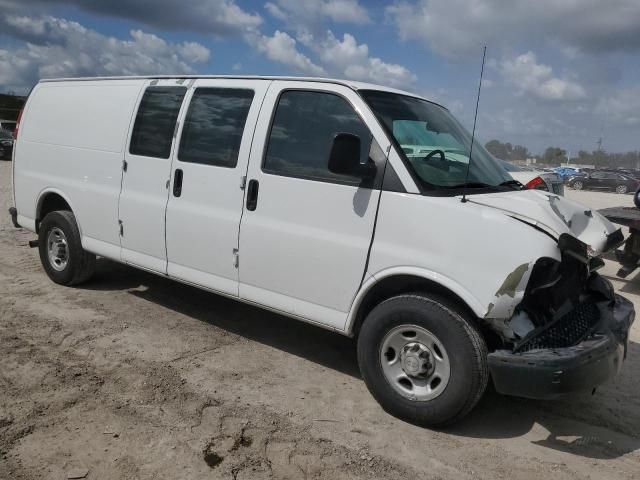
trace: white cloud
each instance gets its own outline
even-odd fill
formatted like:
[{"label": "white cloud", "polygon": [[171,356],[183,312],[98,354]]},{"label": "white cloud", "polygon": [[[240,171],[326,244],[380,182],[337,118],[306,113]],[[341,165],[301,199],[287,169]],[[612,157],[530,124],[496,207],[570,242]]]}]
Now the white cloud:
[{"label": "white cloud", "polygon": [[584,51],[603,52],[619,50],[630,51],[640,51],[640,0],[538,0],[534,2],[530,0],[402,0],[387,8],[386,12],[395,24],[402,39],[421,41],[437,53],[450,57],[479,53],[480,45],[488,44],[494,49],[501,47],[511,47],[514,41],[527,41],[538,38],[551,38],[559,41],[565,46]]},{"label": "white cloud", "polygon": [[54,17],[9,16],[5,18],[5,23],[12,25],[16,32],[38,37],[38,43],[26,43],[22,47],[0,50],[0,84],[11,90],[23,91],[35,83],[40,78],[104,75],[171,74],[194,73],[193,65],[209,61],[210,51],[205,47],[195,42],[171,43],[155,35],[136,30],[130,32],[131,38],[126,40],[105,36],[78,23]]},{"label": "white cloud", "polygon": [[[396,86],[407,86],[415,82],[416,76],[402,65],[387,63],[379,58],[370,56],[367,44],[358,44],[355,38],[349,34],[344,34],[342,40],[337,39],[332,32],[328,31],[320,38],[316,38],[310,33],[295,39],[285,32],[277,30],[272,36],[257,34],[246,36],[247,41],[253,48],[262,53],[270,60],[288,66],[296,72],[316,76],[325,76],[329,75],[356,80]],[[306,47],[316,58],[317,64],[297,48],[300,44]]]},{"label": "white cloud", "polygon": [[416,80],[415,75],[405,67],[397,64],[386,63],[379,58],[370,56],[368,44],[358,44],[355,38],[346,32],[341,40],[337,39],[332,32],[328,31],[324,39],[319,42],[313,47],[319,56],[321,63],[331,70],[344,77],[355,80],[372,82],[394,86],[407,86]]},{"label": "white cloud", "polygon": [[24,16],[12,15],[7,15],[4,19],[6,26],[11,27],[24,35],[37,36],[43,36],[47,34],[46,21],[44,18],[36,18]]},{"label": "white cloud", "polygon": [[536,55],[530,51],[511,59],[506,59],[501,61],[498,66],[500,72],[507,82],[514,86],[520,94],[527,93],[544,100],[562,101],[567,100],[579,100],[586,96],[585,89],[575,81],[565,78],[560,78],[553,75],[553,69],[549,66],[537,62]]},{"label": "white cloud", "polygon": [[3,7],[21,9],[31,13],[40,7],[49,8],[53,6],[66,6],[71,5],[89,12],[96,14],[122,18],[129,21],[133,20],[160,29],[182,31],[195,31],[221,37],[241,34],[247,31],[255,31],[262,23],[262,17],[255,13],[246,11],[239,7],[234,0],[139,0],[126,2],[110,0],[2,0]]},{"label": "white cloud", "polygon": [[613,122],[620,125],[631,126],[640,125],[640,85],[625,89],[621,89],[615,92],[611,95],[601,99],[596,106],[595,112],[603,123],[608,123]]},{"label": "white cloud", "polygon": [[[11,30],[11,35],[26,42],[23,46],[11,51],[2,51],[0,57],[0,84],[22,91],[42,77],[179,73],[194,73],[195,66],[207,63],[210,59],[211,53],[207,47],[195,42],[170,43],[156,35],[132,29],[130,39],[122,40],[100,34],[75,22],[49,16],[43,17],[7,15],[0,19],[0,25]],[[314,76],[333,75],[351,79],[397,86],[407,86],[416,81],[415,75],[405,67],[371,56],[367,45],[358,43],[352,35],[346,34],[339,40],[329,30],[317,40],[310,32],[306,40],[313,59],[299,49],[304,44],[287,33],[277,29],[271,36],[252,31],[245,33],[244,39],[249,45],[272,61],[289,67],[293,72]]]},{"label": "white cloud", "polygon": [[286,12],[282,10],[279,6],[273,3],[269,2],[265,3],[265,8],[271,16],[278,19],[282,21],[288,20],[288,16]]},{"label": "white cloud", "polygon": [[321,13],[336,23],[342,23],[365,24],[370,23],[370,19],[367,10],[359,4],[357,0],[327,0],[322,2],[321,3]]},{"label": "white cloud", "polygon": [[179,45],[177,49],[180,55],[185,58],[188,62],[195,63],[205,63],[209,61],[211,56],[210,50],[202,45],[196,42],[184,42],[183,44]]},{"label": "white cloud", "polygon": [[357,0],[274,0],[274,2],[266,2],[265,7],[271,15],[280,20],[287,21],[295,28],[309,28],[313,25],[318,25],[325,19],[338,23],[348,23],[360,25],[370,23],[371,20],[367,11]]},{"label": "white cloud", "polygon": [[264,54],[271,60],[288,66],[300,73],[316,76],[326,75],[326,71],[321,67],[313,63],[308,57],[297,50],[296,40],[284,32],[277,30],[272,36],[256,35],[248,37],[248,41],[255,49]]},{"label": "white cloud", "polygon": [[506,108],[495,112],[481,114],[481,118],[478,122],[478,134],[485,137],[488,131],[491,136],[505,137],[512,140],[516,139],[524,133],[534,136],[549,136],[553,134],[553,130],[535,115],[525,113],[517,109],[510,108]]}]

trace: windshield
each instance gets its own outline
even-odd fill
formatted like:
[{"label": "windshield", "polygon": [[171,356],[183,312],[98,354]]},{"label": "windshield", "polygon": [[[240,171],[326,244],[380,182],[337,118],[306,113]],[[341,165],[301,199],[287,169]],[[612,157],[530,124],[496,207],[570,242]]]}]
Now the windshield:
[{"label": "windshield", "polygon": [[458,188],[491,189],[507,189],[513,181],[504,168],[478,143],[474,141],[473,150],[473,159],[469,168],[469,152],[471,144],[471,136],[445,108],[422,99],[388,92],[372,90],[364,90],[359,92],[386,128],[393,136],[400,147],[407,163],[420,183],[423,190],[454,190]]}]

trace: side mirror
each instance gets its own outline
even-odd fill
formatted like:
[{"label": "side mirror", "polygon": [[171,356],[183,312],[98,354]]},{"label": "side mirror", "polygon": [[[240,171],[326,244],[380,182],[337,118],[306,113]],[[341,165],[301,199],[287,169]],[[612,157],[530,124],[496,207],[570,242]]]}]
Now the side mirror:
[{"label": "side mirror", "polygon": [[375,177],[377,169],[374,162],[370,159],[364,164],[360,163],[361,149],[361,142],[358,136],[348,133],[338,133],[334,138],[329,157],[328,168],[330,172],[341,175],[346,175],[359,177],[363,179],[370,179]]}]

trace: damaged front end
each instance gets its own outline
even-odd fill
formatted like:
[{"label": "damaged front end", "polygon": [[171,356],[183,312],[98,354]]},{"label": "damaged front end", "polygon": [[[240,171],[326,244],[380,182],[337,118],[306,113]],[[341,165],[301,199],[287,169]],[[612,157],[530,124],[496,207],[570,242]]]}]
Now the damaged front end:
[{"label": "damaged front end", "polygon": [[[604,263],[587,245],[570,234],[564,233],[558,239],[560,259],[544,257],[530,264],[523,264],[509,275],[498,292],[484,319],[488,326],[500,336],[503,345],[488,356],[490,370],[497,392],[531,398],[552,398],[574,391],[591,390],[618,372],[626,355],[629,331],[635,316],[633,305],[626,299],[614,293],[612,285],[595,271]],[[609,235],[605,246],[600,253],[614,248],[624,239],[618,230]]]}]

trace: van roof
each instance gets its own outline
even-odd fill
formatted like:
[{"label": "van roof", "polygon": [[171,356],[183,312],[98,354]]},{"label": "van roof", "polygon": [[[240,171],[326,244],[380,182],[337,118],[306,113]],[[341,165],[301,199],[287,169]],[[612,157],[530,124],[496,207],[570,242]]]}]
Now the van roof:
[{"label": "van roof", "polygon": [[113,76],[91,77],[62,78],[48,79],[41,79],[39,83],[70,81],[118,80],[153,79],[246,79],[300,81],[339,84],[355,90],[377,90],[401,94],[423,99],[431,102],[436,103],[419,95],[409,92],[385,86],[362,82],[342,79],[338,79],[315,77],[289,76],[263,76],[215,75],[148,75],[146,76]]}]

